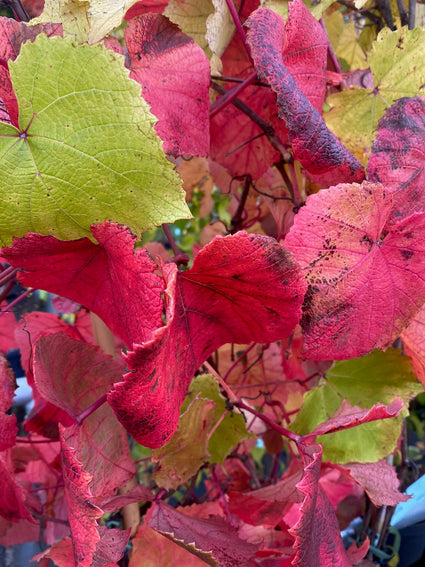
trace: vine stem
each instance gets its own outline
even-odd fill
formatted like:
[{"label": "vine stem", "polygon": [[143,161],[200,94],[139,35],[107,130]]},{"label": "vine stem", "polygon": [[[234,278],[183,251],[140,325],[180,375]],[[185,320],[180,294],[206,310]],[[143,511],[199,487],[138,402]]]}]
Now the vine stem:
[{"label": "vine stem", "polygon": [[228,91],[222,87],[221,93],[223,96],[218,100],[211,105],[209,113],[210,118],[212,118],[221,111],[229,104],[232,103],[245,88],[253,83],[257,80],[257,74],[255,70],[253,73],[239,84]]},{"label": "vine stem", "polygon": [[259,412],[246,404],[242,400],[238,399],[234,403],[235,406],[246,411],[250,413],[261,420],[271,428],[283,436],[284,436],[298,444],[303,438],[299,435],[294,433],[288,429],[284,428],[276,423],[266,415]]},{"label": "vine stem", "polygon": [[5,313],[10,312],[13,308],[18,303],[33,292],[34,291],[32,288],[28,289],[20,295],[13,301],[9,304],[8,304],[6,309],[0,311],[0,316],[4,314]]},{"label": "vine stem", "polygon": [[246,36],[244,31],[240,20],[239,15],[234,4],[232,0],[226,0],[226,5],[227,3],[228,8],[236,27],[236,29],[240,37],[246,51],[251,62],[252,62],[251,51],[249,46],[247,42]]},{"label": "vine stem", "polygon": [[167,263],[172,262],[177,264],[182,264],[186,266],[188,265],[190,258],[186,253],[182,253],[178,247],[173,236],[169,227],[167,224],[163,223],[162,226],[164,233],[165,234],[174,254],[174,258],[167,261]]}]

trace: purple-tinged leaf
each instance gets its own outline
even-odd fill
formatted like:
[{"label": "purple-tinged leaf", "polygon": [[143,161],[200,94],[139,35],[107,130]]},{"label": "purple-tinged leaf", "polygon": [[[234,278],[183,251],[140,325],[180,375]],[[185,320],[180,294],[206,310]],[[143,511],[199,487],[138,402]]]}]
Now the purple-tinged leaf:
[{"label": "purple-tinged leaf", "polygon": [[267,81],[276,93],[279,115],[285,122],[294,156],[306,168],[312,179],[324,186],[346,182],[361,182],[364,178],[364,170],[359,162],[327,127],[320,114],[301,90],[284,63],[282,55],[286,40],[284,21],[278,14],[266,8],[261,8],[252,14],[247,22],[249,29],[247,36],[255,66],[261,79]]}]

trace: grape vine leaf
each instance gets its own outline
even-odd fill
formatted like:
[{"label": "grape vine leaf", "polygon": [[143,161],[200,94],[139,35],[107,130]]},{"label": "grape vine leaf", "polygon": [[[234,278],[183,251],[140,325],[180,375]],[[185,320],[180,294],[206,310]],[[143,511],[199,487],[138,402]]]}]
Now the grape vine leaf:
[{"label": "grape vine leaf", "polygon": [[13,404],[14,393],[16,385],[13,371],[9,368],[7,360],[2,356],[0,356],[0,451],[3,451],[11,447],[15,444],[15,439],[18,429],[16,416],[7,414],[7,412]]},{"label": "grape vine leaf", "polygon": [[213,516],[209,519],[198,518],[186,515],[165,503],[158,501],[148,525],[199,557],[212,566],[229,567],[238,567],[246,563],[254,556],[258,546],[240,539],[235,530],[222,517]]},{"label": "grape vine leaf", "polygon": [[[94,553],[98,542],[100,538],[97,528],[97,520],[101,518],[103,511],[91,502],[91,493],[88,487],[92,479],[91,475],[83,469],[81,464],[76,457],[76,451],[70,446],[66,442],[60,434],[61,440],[62,469],[69,514],[69,522],[72,534],[72,540],[76,565],[83,567],[91,567]],[[63,428],[60,424],[60,432],[62,433]]]},{"label": "grape vine leaf", "polygon": [[288,139],[295,157],[304,166],[311,177],[319,184],[326,185],[347,182],[361,182],[364,178],[364,170],[359,162],[327,127],[318,110],[313,106],[297,84],[285,64],[282,55],[286,40],[284,21],[274,12],[266,8],[260,8],[251,15],[247,23],[249,30],[247,36],[255,66],[260,78],[268,82],[277,96],[279,115],[285,122],[288,132]]},{"label": "grape vine leaf", "polygon": [[13,265],[22,268],[18,278],[23,285],[46,290],[71,299],[81,304],[98,315],[119,338],[129,347],[135,342],[139,343],[149,340],[154,330],[162,325],[161,315],[163,308],[161,293],[165,290],[162,278],[155,274],[156,266],[143,248],[134,250],[135,238],[126,227],[113,223],[105,222],[91,228],[92,234],[99,244],[92,243],[88,238],[75,241],[60,241],[54,237],[30,234],[21,239],[15,239],[13,246],[3,249],[4,257]]},{"label": "grape vine leaf", "polygon": [[[386,352],[376,351],[367,356],[358,359],[336,362],[326,374],[326,382],[306,393],[303,406],[290,428],[299,434],[309,434],[335,414],[344,398],[351,404],[365,408],[371,407],[379,401],[383,404],[392,404],[395,395],[404,400],[406,404],[422,390],[421,386],[417,381],[409,359],[401,354],[399,350],[391,349]],[[323,445],[324,459],[335,463],[364,462],[375,462],[388,456],[395,448],[400,434],[403,419],[408,413],[405,408],[399,416],[371,423],[367,423],[348,430],[319,436],[317,440]],[[370,380],[370,375],[374,377],[373,381]]]},{"label": "grape vine leaf", "polygon": [[[34,348],[34,378],[39,391],[48,401],[59,407],[75,418],[105,395],[121,376],[121,366],[97,347],[73,339],[63,332],[41,336],[36,342]],[[126,433],[117,421],[108,404],[102,404],[81,423],[62,428],[62,437],[68,445],[73,447],[85,471],[91,475],[90,491],[95,503],[101,505],[103,501],[114,495],[119,488],[127,483],[135,475],[135,467],[130,455]]]},{"label": "grape vine leaf", "polygon": [[425,388],[425,335],[424,331],[425,323],[425,307],[422,308],[413,319],[409,326],[402,332],[401,336],[406,353],[411,359],[417,378]]},{"label": "grape vine leaf", "polygon": [[[333,0],[303,0],[308,9],[314,17],[318,20],[322,17],[323,13],[327,8],[333,4]],[[282,17],[285,18],[287,17],[289,0],[262,0],[261,5],[274,11]]]},{"label": "grape vine leaf", "polygon": [[[129,21],[124,33],[130,61],[130,77],[141,84],[143,97],[150,105],[152,113],[159,119],[155,127],[158,136],[162,139],[164,151],[175,156],[186,155],[207,156],[209,149],[209,100],[210,68],[207,57],[193,39],[180,31],[178,27],[160,14],[148,14]],[[176,61],[184,61],[184,66],[176,67]]]},{"label": "grape vine leaf", "polygon": [[124,16],[124,20],[128,21],[140,15],[147,13],[162,13],[168,4],[168,0],[138,0],[132,7],[128,9]]},{"label": "grape vine leaf", "polygon": [[184,409],[189,402],[200,396],[200,399],[209,400],[213,402],[215,406],[215,413],[211,424],[214,431],[209,437],[208,448],[211,462],[222,463],[235,446],[244,440],[252,436],[247,430],[245,421],[241,414],[232,411],[223,417],[224,413],[228,411],[226,407],[226,401],[220,393],[217,380],[211,374],[201,374],[192,381],[189,388],[188,394],[182,409]]},{"label": "grape vine leaf", "polygon": [[[50,24],[28,25],[22,22],[18,22],[11,18],[0,17],[0,58],[5,64],[0,66],[0,96],[2,99],[6,110],[10,118],[11,124],[19,128],[18,121],[18,105],[11,81],[8,66],[8,61],[14,61],[19,54],[20,50],[22,44],[28,41],[34,41],[37,35],[44,33],[49,37],[62,34],[62,26],[59,24]],[[2,118],[2,122],[8,121]]]},{"label": "grape vine leaf", "polygon": [[326,122],[329,127],[342,141],[350,150],[354,151],[358,148],[370,148],[375,134],[375,130],[386,109],[401,97],[410,97],[423,94],[423,86],[425,82],[425,63],[421,55],[425,48],[425,31],[418,27],[412,30],[403,27],[395,31],[384,28],[379,34],[372,47],[372,52],[367,60],[372,72],[374,81],[374,87],[364,89],[352,88],[330,95],[327,99],[327,103],[331,106],[331,110],[326,113]]},{"label": "grape vine leaf", "polygon": [[[147,525],[140,525],[132,543],[132,554],[129,567],[135,567],[142,565],[145,567],[156,567],[159,565],[165,565],[168,567],[180,567],[183,565],[186,567],[205,567],[206,562],[200,558],[190,553],[185,549],[159,533]],[[218,565],[215,561],[212,565]]]},{"label": "grape vine leaf", "polygon": [[423,190],[425,161],[423,150],[425,142],[425,99],[420,97],[401,98],[393,104],[379,121],[376,138],[373,143],[371,155],[368,164],[368,179],[373,182],[380,182],[392,191],[393,209],[387,222],[387,226],[395,224],[415,212],[423,212],[425,208],[425,199]]},{"label": "grape vine leaf", "polygon": [[304,355],[313,359],[346,359],[364,355],[376,348],[386,349],[399,335],[420,309],[425,299],[425,245],[422,235],[425,228],[425,214],[417,213],[386,230],[387,222],[392,209],[391,192],[381,185],[366,182],[361,184],[341,184],[308,197],[306,206],[299,212],[285,240],[285,245],[294,255],[304,270],[309,287],[303,309],[302,325],[305,335]]},{"label": "grape vine leaf", "polygon": [[213,422],[216,407],[213,401],[199,398],[192,401],[180,417],[176,430],[170,440],[160,448],[153,450],[151,460],[160,464],[153,474],[153,478],[159,486],[168,489],[176,489],[196,474],[202,464],[208,460],[208,434]]},{"label": "grape vine leaf", "polygon": [[121,423],[140,444],[154,448],[162,446],[172,435],[177,425],[180,409],[196,369],[221,345],[228,342],[271,342],[290,334],[298,320],[305,287],[298,268],[288,253],[271,238],[240,232],[223,238],[217,237],[198,253],[190,270],[177,274],[175,266],[167,265],[163,267],[164,277],[169,281],[166,292],[167,324],[153,333],[152,341],[136,346],[124,356],[130,372],[124,376],[124,381],[116,384],[107,398]]},{"label": "grape vine leaf", "polygon": [[44,23],[53,22],[62,24],[64,37],[71,37],[74,41],[82,43],[88,40],[89,28],[89,23],[87,13],[90,0],[45,0],[42,13],[36,18],[31,20],[31,25],[36,25]]},{"label": "grape vine leaf", "polygon": [[343,470],[348,470],[349,476],[363,487],[376,507],[387,506],[396,506],[397,504],[408,500],[409,496],[401,493],[398,489],[400,484],[395,468],[383,459],[374,463],[348,463],[344,465]]},{"label": "grape vine leaf", "polygon": [[[270,47],[277,50],[288,71],[300,89],[317,111],[321,112],[326,90],[326,64],[327,42],[326,34],[320,25],[312,16],[301,0],[296,0],[289,4],[289,12],[286,24],[277,16],[280,30],[286,37],[284,45],[276,44],[274,36],[270,43]],[[238,108],[229,105],[211,119],[211,157],[227,168],[232,176],[242,175],[248,171],[255,179],[259,179],[275,161],[280,160],[281,152],[271,145],[260,126]],[[273,127],[278,144],[285,145],[288,140],[288,130],[284,121],[279,119],[275,93],[264,85],[250,85],[236,97],[268,125]],[[235,34],[222,57],[224,75],[245,80],[255,69],[245,50],[239,35]],[[258,5],[257,1],[244,2],[241,18],[246,18]]]},{"label": "grape vine leaf", "polygon": [[314,565],[318,567],[352,567],[348,560],[340,534],[340,530],[334,510],[329,500],[319,482],[322,452],[321,446],[301,442],[298,446],[304,465],[304,476],[297,485],[297,489],[304,495],[304,500],[301,506],[301,516],[299,520],[289,531],[296,539],[294,544],[295,556],[291,564],[296,567],[303,567],[307,565]]},{"label": "grape vine leaf", "polygon": [[126,224],[137,234],[157,224],[190,216],[177,175],[163,154],[160,143],[153,130],[154,120],[140,94],[140,87],[130,79],[122,64],[122,57],[101,46],[76,45],[59,37],[48,38],[41,33],[33,43],[25,43],[17,60],[9,64],[12,82],[19,105],[19,129],[7,124],[0,124],[0,141],[2,206],[0,240],[9,244],[14,236],[21,236],[29,230],[43,234],[50,233],[66,239],[90,236],[90,225],[109,219]]}]

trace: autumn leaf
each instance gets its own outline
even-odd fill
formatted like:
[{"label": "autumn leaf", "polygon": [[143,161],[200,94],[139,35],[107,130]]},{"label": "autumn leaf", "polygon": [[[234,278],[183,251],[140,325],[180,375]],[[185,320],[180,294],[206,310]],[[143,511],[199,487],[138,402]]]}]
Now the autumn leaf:
[{"label": "autumn leaf", "polygon": [[0,356],[0,451],[3,451],[11,447],[15,444],[15,438],[18,430],[17,427],[17,420],[15,415],[11,415],[7,413],[13,403],[14,394],[16,385],[14,373],[10,368],[6,359],[2,356]]},{"label": "autumn leaf", "polygon": [[420,309],[425,299],[425,246],[422,236],[425,225],[425,214],[416,214],[386,230],[392,208],[391,191],[378,184],[365,183],[348,185],[342,184],[308,197],[306,206],[299,212],[285,240],[285,245],[296,257],[304,271],[309,287],[303,309],[302,325],[305,335],[305,356],[314,359],[348,359],[366,354],[375,348],[387,348],[398,336]]},{"label": "autumn leaf", "polygon": [[378,123],[385,111],[398,99],[402,97],[411,97],[422,94],[422,86],[425,82],[425,66],[421,56],[425,47],[425,31],[418,27],[412,30],[403,27],[395,31],[390,31],[386,26],[379,34],[372,47],[372,52],[368,58],[368,64],[372,72],[374,84],[372,88],[352,88],[333,94],[327,98],[327,103],[331,106],[331,110],[325,115],[327,125],[342,141],[352,151],[370,149]]},{"label": "autumn leaf", "polygon": [[71,299],[97,314],[127,346],[149,340],[154,330],[162,325],[162,316],[163,305],[161,297],[164,287],[163,279],[155,274],[156,265],[143,249],[134,250],[135,238],[126,227],[106,222],[92,227],[92,234],[99,244],[95,244],[87,238],[71,242],[61,241],[54,237],[30,234],[21,239],[15,239],[13,246],[3,249],[4,257],[13,265],[22,268],[19,277],[23,285],[46,290]]},{"label": "autumn leaf", "polygon": [[299,520],[289,531],[296,538],[294,546],[295,554],[292,564],[297,567],[302,567],[313,564],[317,567],[352,567],[348,560],[340,534],[340,530],[335,513],[331,504],[323,489],[319,484],[320,471],[322,452],[320,445],[308,444],[298,444],[304,467],[304,476],[297,485],[297,489],[305,496],[300,508],[301,516]]},{"label": "autumn leaf", "polygon": [[[13,236],[22,236],[29,230],[43,234],[52,234],[67,239],[90,236],[90,224],[110,219],[126,224],[138,234],[154,225],[190,216],[184,198],[177,175],[163,154],[160,143],[153,130],[154,120],[140,94],[140,87],[128,78],[121,56],[101,46],[76,45],[59,37],[48,38],[41,33],[35,41],[24,45],[17,60],[9,64],[12,82],[19,106],[19,129],[0,123],[0,140],[2,208],[0,240],[10,244]],[[76,159],[80,167],[75,168]]]},{"label": "autumn leaf", "polygon": [[410,357],[417,377],[425,388],[425,335],[424,331],[425,321],[425,309],[423,306],[422,308],[413,319],[408,327],[403,332],[401,336],[406,355]]},{"label": "autumn leaf", "polygon": [[[151,111],[158,119],[155,129],[158,135],[163,141],[164,151],[175,156],[186,155],[207,156],[209,149],[209,99],[210,69],[208,59],[193,39],[182,32],[164,16],[149,14],[131,20],[125,30],[125,39],[130,59],[130,77],[141,84],[143,97],[150,105]],[[185,63],[176,69],[176,61]]]},{"label": "autumn leaf", "polygon": [[[404,400],[406,404],[421,391],[421,387],[417,382],[409,359],[398,350],[391,349],[386,352],[375,351],[369,355],[358,359],[336,362],[326,374],[326,382],[314,388],[305,394],[303,407],[289,428],[301,435],[309,434],[328,421],[340,407],[343,399],[349,400],[351,406],[359,406],[367,412],[369,408],[380,402],[385,405],[391,404],[396,396]],[[399,416],[388,419],[362,424],[351,429],[319,436],[318,440],[323,446],[324,458],[335,463],[360,462],[375,462],[388,456],[396,447],[400,434],[403,419],[407,414],[407,409],[403,409]]]},{"label": "autumn leaf", "polygon": [[188,516],[166,504],[158,501],[148,525],[213,566],[228,567],[238,567],[244,564],[254,556],[258,546],[244,541],[238,537],[236,530],[220,517],[214,516],[209,519],[205,519]]},{"label": "autumn leaf", "polygon": [[313,106],[297,84],[285,65],[282,55],[286,40],[284,21],[273,11],[263,8],[251,15],[247,23],[249,30],[247,37],[256,69],[260,77],[268,82],[277,96],[277,104],[279,115],[285,122],[288,132],[288,139],[295,157],[317,183],[324,185],[334,184],[342,182],[360,182],[365,178],[361,164],[355,158],[326,126],[318,110]]},{"label": "autumn leaf", "polygon": [[[22,44],[28,41],[34,41],[37,36],[41,33],[45,33],[49,37],[62,34],[62,26],[59,24],[53,24],[49,23],[36,25],[28,25],[22,22],[18,22],[10,18],[0,17],[0,58],[5,64],[0,66],[0,96],[4,104],[5,110],[9,116],[12,125],[19,128],[18,119],[18,105],[10,77],[8,66],[8,62],[16,59],[20,52]],[[8,122],[3,116],[1,122]]]},{"label": "autumn leaf", "polygon": [[[303,93],[318,112],[322,110],[326,87],[326,64],[327,42],[326,34],[320,25],[312,16],[302,1],[296,0],[289,3],[289,13],[286,23],[275,14],[279,30],[287,38],[283,44],[267,34],[270,47],[277,51],[277,57],[282,60],[289,74]],[[229,170],[231,176],[243,175],[248,172],[256,179],[260,178],[272,165],[282,157],[279,151],[271,145],[264,132],[253,120],[239,109],[229,105],[211,119],[211,157]],[[249,85],[237,98],[261,119],[273,127],[277,137],[283,146],[288,143],[288,130],[284,121],[279,118],[275,93],[266,85]],[[256,70],[249,58],[238,34],[236,33],[222,57],[223,67],[223,75],[244,80]],[[258,2],[253,0],[243,4],[242,18],[249,16],[258,6]]]},{"label": "autumn leaf", "polygon": [[[121,376],[121,366],[98,348],[73,339],[63,333],[57,333],[40,337],[34,347],[34,378],[39,391],[47,400],[76,418],[105,395]],[[85,471],[91,476],[90,485],[91,498],[98,504],[111,497],[134,476],[135,468],[131,458],[125,431],[119,426],[111,409],[107,404],[102,404],[81,423],[61,428],[63,441],[72,447]]]},{"label": "autumn leaf", "polygon": [[402,98],[387,110],[379,122],[368,165],[368,180],[381,183],[391,190],[393,202],[393,207],[386,226],[393,226],[398,222],[416,212],[423,212],[425,208],[425,201],[423,188],[425,161],[423,151],[425,140],[425,99],[420,97]]},{"label": "autumn leaf", "polygon": [[177,274],[173,266],[169,265],[163,267],[164,277],[168,278],[167,297],[167,325],[154,332],[153,339],[143,345],[137,345],[124,357],[130,372],[124,376],[124,381],[115,385],[108,398],[119,420],[140,444],[154,448],[162,446],[172,435],[177,425],[180,409],[196,369],[222,344],[229,342],[269,342],[290,334],[297,321],[305,284],[300,278],[298,269],[286,251],[271,238],[239,232],[235,235],[215,239],[198,253],[190,270]]}]

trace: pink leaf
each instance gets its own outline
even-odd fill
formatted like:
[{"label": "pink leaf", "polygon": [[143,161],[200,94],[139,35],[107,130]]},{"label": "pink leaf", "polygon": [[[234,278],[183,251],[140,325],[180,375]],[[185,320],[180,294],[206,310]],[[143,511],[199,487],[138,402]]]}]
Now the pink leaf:
[{"label": "pink leaf", "polygon": [[320,445],[298,444],[304,464],[304,475],[302,479],[297,485],[298,490],[302,492],[305,497],[300,509],[302,515],[290,532],[296,539],[294,546],[296,554],[291,564],[295,567],[351,567],[351,563],[349,562],[343,545],[337,520],[333,508],[324,491],[319,484],[322,449]]},{"label": "pink leaf", "polygon": [[214,516],[208,519],[204,519],[187,516],[174,508],[162,502],[156,504],[149,526],[153,528],[196,555],[209,557],[216,561],[220,567],[238,567],[245,564],[254,556],[258,546],[249,543],[240,539],[237,534],[236,530],[220,517]]},{"label": "pink leaf", "polygon": [[33,521],[33,520],[25,501],[27,494],[25,489],[19,484],[15,478],[10,449],[0,453],[0,515],[8,521],[17,522],[22,519]]},{"label": "pink leaf", "polygon": [[424,181],[425,157],[423,151],[425,140],[425,99],[419,97],[398,99],[386,112],[379,122],[376,137],[373,144],[371,156],[368,163],[368,179],[375,182],[379,182],[391,189],[393,200],[393,207],[386,225],[391,226],[415,212],[423,212],[425,208],[425,195],[423,189]]},{"label": "pink leaf", "polygon": [[0,351],[6,353],[11,349],[17,348],[16,341],[14,335],[14,331],[17,324],[15,316],[11,311],[7,311],[7,306],[6,302],[1,305],[1,309],[4,310],[0,317]]},{"label": "pink leaf", "polygon": [[422,308],[413,319],[408,327],[403,332],[401,336],[406,354],[411,357],[414,369],[417,377],[425,388],[425,305]]},{"label": "pink leaf", "polygon": [[348,463],[341,467],[337,467],[345,471],[348,468],[349,476],[364,488],[372,502],[378,507],[383,506],[395,506],[400,502],[406,502],[410,497],[401,493],[398,489],[400,482],[398,478],[394,467],[389,464],[383,459],[375,463]]},{"label": "pink leaf", "polygon": [[100,541],[98,542],[92,567],[100,567],[111,563],[116,564],[122,557],[129,540],[131,529],[124,530],[116,529],[109,529],[105,526],[99,526],[98,529],[100,537]]},{"label": "pink leaf", "polygon": [[[34,371],[36,384],[41,394],[49,401],[73,416],[77,416],[104,396],[111,388],[114,382],[121,376],[121,366],[98,348],[73,339],[62,332],[41,337],[36,343],[34,350]],[[126,433],[118,423],[110,407],[105,403],[85,419],[81,425],[74,425],[62,429],[62,436],[69,446],[73,447],[84,469],[91,476],[90,491],[97,504],[114,495],[118,489],[125,484],[134,476],[135,468],[129,452]]]},{"label": "pink leaf", "polygon": [[[279,55],[283,60],[286,67],[300,89],[316,109],[321,112],[326,92],[326,67],[327,39],[323,29],[301,0],[296,0],[288,5],[288,19],[285,26],[286,41],[280,48]],[[254,179],[260,178],[273,163],[281,158],[280,153],[272,146],[258,125],[239,109],[229,105],[211,120],[211,157],[222,165],[228,168],[232,176],[250,173]],[[257,86],[251,85],[238,95],[239,99],[264,121],[272,126],[283,145],[288,143],[288,131],[284,121],[279,120],[275,94],[266,86]],[[244,79],[254,72],[254,68],[246,53],[237,32],[222,57],[223,67],[223,75]],[[243,2],[242,20],[251,14],[259,5],[258,0],[251,0]]]},{"label": "pink leaf", "polygon": [[165,8],[168,4],[168,0],[141,0],[129,8],[124,17],[125,20],[130,20],[142,14],[149,13],[162,13]]},{"label": "pink leaf", "polygon": [[2,356],[0,356],[0,451],[3,451],[11,447],[15,444],[15,438],[18,431],[15,415],[9,415],[5,412],[9,410],[13,403],[14,393],[16,385],[13,371],[9,368],[7,360]]},{"label": "pink leaf", "polygon": [[385,405],[379,403],[375,405],[370,409],[363,409],[357,406],[352,406],[347,400],[343,400],[340,407],[330,419],[316,427],[311,433],[304,437],[308,437],[327,434],[351,428],[368,422],[390,418],[397,416],[404,407],[404,401],[400,398],[395,398],[391,404]]},{"label": "pink leaf", "polygon": [[92,227],[93,236],[99,241],[98,246],[86,238],[74,241],[60,241],[54,237],[29,234],[23,238],[14,240],[13,246],[3,249],[3,253],[8,262],[24,270],[19,279],[24,285],[53,292],[82,304],[101,317],[113,332],[129,346],[134,342],[141,342],[150,339],[153,331],[162,325],[162,304],[161,293],[163,289],[162,280],[153,273],[156,267],[143,249],[133,250],[135,238],[127,228],[114,223],[105,222]]},{"label": "pink leaf", "polygon": [[388,231],[384,231],[392,206],[391,195],[383,186],[366,182],[361,185],[337,185],[307,198],[307,204],[298,214],[284,244],[295,256],[304,270],[309,286],[303,308],[304,351],[306,356],[313,359],[346,359],[361,356],[376,348],[385,349],[395,340],[421,307],[425,298],[425,242],[423,238],[425,227],[425,214],[418,213],[401,222]]},{"label": "pink leaf", "polygon": [[[282,52],[287,41],[284,22],[278,14],[266,8],[261,8],[252,14],[247,23],[249,30],[247,37],[256,68],[260,77],[268,82],[277,95],[277,104],[280,116],[285,122],[289,133],[288,137],[295,157],[307,170],[313,179],[324,186],[344,182],[361,182],[364,178],[364,170],[359,162],[327,127],[318,110],[314,107],[295,81],[283,60]],[[302,44],[298,48],[302,51]]]},{"label": "pink leaf", "polygon": [[136,440],[147,447],[159,447],[169,439],[176,428],[181,406],[196,369],[221,345],[227,342],[270,342],[289,335],[297,322],[305,286],[297,266],[288,253],[271,238],[239,232],[235,235],[216,238],[199,252],[190,270],[177,274],[173,265],[164,266],[165,274],[169,279],[167,291],[167,325],[155,332],[153,340],[137,346],[125,356],[129,371],[123,382],[116,384],[108,399],[119,420]]},{"label": "pink leaf", "polygon": [[209,100],[210,68],[207,57],[198,45],[165,17],[159,14],[149,14],[131,20],[125,30],[125,38],[130,58],[130,77],[142,84],[143,98],[150,104],[152,112],[159,120],[155,128],[158,135],[163,141],[164,151],[175,156],[186,154],[190,155],[207,156],[209,149]]},{"label": "pink leaf", "polygon": [[[97,528],[97,520],[102,516],[103,512],[91,502],[92,495],[88,488],[92,478],[82,467],[80,462],[75,457],[75,450],[67,444],[61,435],[62,464],[64,481],[69,513],[69,522],[71,529],[75,563],[80,567],[91,567],[93,558],[97,544],[100,538]],[[60,426],[62,432],[64,429]]]}]

